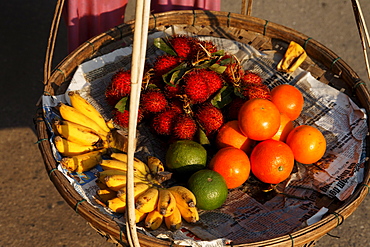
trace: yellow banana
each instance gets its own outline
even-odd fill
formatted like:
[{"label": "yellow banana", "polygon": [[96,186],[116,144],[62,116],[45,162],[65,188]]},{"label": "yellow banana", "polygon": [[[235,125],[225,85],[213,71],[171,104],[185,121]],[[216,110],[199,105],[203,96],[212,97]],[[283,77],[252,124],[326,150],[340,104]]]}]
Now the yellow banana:
[{"label": "yellow banana", "polygon": [[125,211],[126,206],[126,202],[123,201],[116,197],[115,198],[108,200],[107,203],[108,207],[114,212],[120,213],[124,213]]},{"label": "yellow banana", "polygon": [[149,212],[146,217],[145,220],[145,226],[146,228],[150,228],[151,230],[155,230],[159,228],[163,221],[163,215],[158,212],[157,210],[152,210],[154,211]]},{"label": "yellow banana", "polygon": [[277,68],[279,70],[285,72],[293,72],[299,67],[302,62],[306,59],[307,55],[305,51],[300,45],[293,41],[291,41],[285,54],[282,60],[278,63]]},{"label": "yellow banana", "polygon": [[98,110],[92,105],[84,98],[78,93],[73,91],[67,92],[70,99],[72,107],[73,107],[83,114],[88,117],[94,121],[99,125],[101,129],[107,132],[111,131],[110,130],[105,120]]},{"label": "yellow banana", "polygon": [[177,207],[179,210],[183,219],[189,223],[194,223],[198,221],[199,219],[199,215],[196,207],[184,207],[179,204],[177,204]]},{"label": "yellow banana", "polygon": [[[116,174],[114,175],[109,175],[104,178],[105,182],[106,185],[111,189],[115,191],[117,191],[127,185],[127,179],[126,174]],[[134,176],[134,183],[144,183],[147,181],[145,181],[140,178]]]},{"label": "yellow banana", "polygon": [[98,164],[99,164],[102,159],[101,154],[102,153],[98,150],[99,151],[94,151],[74,156],[66,157],[62,158],[61,162],[60,162],[63,167],[70,171],[76,171],[77,173],[81,173],[89,170],[96,166]]},{"label": "yellow banana", "polygon": [[[135,183],[134,186],[134,198],[138,198],[137,197],[151,187],[150,186],[148,183]],[[124,201],[126,201],[126,187],[124,187],[117,191],[117,197]]]},{"label": "yellow banana", "polygon": [[65,120],[79,124],[92,129],[97,133],[98,133],[100,137],[104,140],[108,139],[107,138],[108,132],[103,130],[97,123],[88,117],[83,114],[73,107],[67,105],[63,103],[59,103],[57,107],[60,113],[62,118]]},{"label": "yellow banana", "polygon": [[147,214],[148,213],[143,213],[136,209],[135,210],[135,220],[136,218],[135,222],[138,223],[146,218]]},{"label": "yellow banana", "polygon": [[[111,160],[105,159],[103,160],[102,160],[100,164],[103,169],[106,170],[118,170],[127,172],[127,163],[124,162],[119,160],[109,159]],[[134,173],[136,177],[140,177],[143,179],[145,179],[145,175],[138,171],[136,167],[134,162]]]},{"label": "yellow banana", "polygon": [[195,196],[190,190],[183,186],[175,186],[168,188],[168,189],[174,196],[176,200],[176,203],[179,204],[184,207],[195,207],[196,203],[196,198]]},{"label": "yellow banana", "polygon": [[112,130],[113,129],[115,129],[114,123],[113,119],[111,119],[106,122],[106,123],[108,127],[108,128]]},{"label": "yellow banana", "polygon": [[126,175],[126,172],[125,171],[115,170],[106,170],[102,171],[98,173],[97,174],[98,180],[102,183],[106,185],[105,181],[105,177],[112,175],[120,174],[121,175]]},{"label": "yellow banana", "polygon": [[176,207],[176,199],[168,189],[160,188],[159,189],[159,197],[158,201],[157,210],[159,212],[166,217],[172,214],[174,211]]},{"label": "yellow banana", "polygon": [[158,188],[154,187],[151,187],[140,195],[137,198],[135,202],[135,208],[140,211],[144,213],[148,213],[156,209],[159,196],[159,193]]},{"label": "yellow banana", "polygon": [[169,230],[174,231],[180,229],[180,228],[182,225],[182,219],[181,214],[178,208],[176,206],[174,210],[174,211],[170,216],[166,217],[164,217],[165,224]]},{"label": "yellow banana", "polygon": [[101,140],[100,136],[93,130],[92,129],[79,124],[64,120],[65,121],[55,120],[54,119],[53,124],[59,135],[66,139],[75,143],[78,143],[82,145],[98,145],[100,140]]},{"label": "yellow banana", "polygon": [[[143,162],[137,158],[134,157],[134,167],[136,170],[144,175],[148,174],[150,172],[148,166]],[[111,158],[127,163],[127,157],[128,157],[126,153],[112,153],[111,156]]]},{"label": "yellow banana", "polygon": [[65,156],[73,156],[82,154],[97,150],[96,149],[96,147],[89,145],[83,145],[75,143],[65,139],[60,136],[56,136],[54,139],[54,143],[56,147],[59,152],[60,153]]},{"label": "yellow banana", "polygon": [[102,160],[101,164],[100,164],[104,171],[105,170],[116,170],[127,171],[127,164],[128,163],[124,162],[118,160],[107,159],[103,160]]},{"label": "yellow banana", "polygon": [[163,172],[164,170],[164,166],[161,161],[158,158],[151,156],[148,157],[148,162],[147,162],[150,172],[155,175],[156,174],[159,172]]},{"label": "yellow banana", "polygon": [[114,191],[108,188],[106,189],[101,189],[97,190],[97,193],[98,197],[102,202],[107,203],[109,199],[110,200],[114,198],[117,197],[117,192]]}]

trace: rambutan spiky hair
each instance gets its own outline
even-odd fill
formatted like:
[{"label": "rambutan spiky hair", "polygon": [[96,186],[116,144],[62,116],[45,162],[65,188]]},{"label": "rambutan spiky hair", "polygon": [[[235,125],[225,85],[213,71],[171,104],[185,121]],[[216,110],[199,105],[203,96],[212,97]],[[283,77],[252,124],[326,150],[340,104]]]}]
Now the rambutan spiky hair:
[{"label": "rambutan spiky hair", "polygon": [[146,112],[154,113],[158,113],[162,111],[166,108],[168,104],[167,100],[165,96],[161,91],[157,90],[149,90],[147,91],[142,93],[140,102],[141,106],[142,109]]},{"label": "rambutan spiky hair", "polygon": [[245,71],[244,75],[241,78],[241,84],[245,85],[250,84],[262,84],[263,80],[261,76],[259,74],[249,71]]},{"label": "rambutan spiky hair", "polygon": [[161,76],[169,72],[173,69],[177,67],[181,62],[181,60],[179,57],[167,54],[160,56],[157,57],[155,62],[153,66],[153,69],[156,76]]},{"label": "rambutan spiky hair", "polygon": [[152,126],[155,132],[160,135],[171,135],[173,131],[174,120],[178,114],[177,112],[171,109],[166,109],[166,110],[162,112],[155,115],[152,122]]},{"label": "rambutan spiky hair", "polygon": [[173,133],[175,138],[178,139],[185,139],[192,140],[194,137],[197,130],[197,125],[194,119],[188,115],[186,114],[182,114],[178,116],[177,116],[174,122]]},{"label": "rambutan spiky hair", "polygon": [[105,92],[106,99],[109,104],[113,106],[121,99],[124,97],[128,96],[130,94],[131,86],[131,71],[129,70],[120,70],[113,75],[110,83]]},{"label": "rambutan spiky hair", "polygon": [[207,136],[217,131],[224,123],[224,117],[220,109],[219,109],[211,104],[207,103],[202,105],[200,105],[197,110],[196,108],[195,117],[203,128]]},{"label": "rambutan spiky hair", "polygon": [[169,41],[172,47],[179,57],[190,60],[196,53],[195,38],[183,35],[174,35],[169,38]]},{"label": "rambutan spiky hair", "polygon": [[259,98],[261,98],[271,100],[271,93],[267,85],[261,83],[261,84],[256,83],[251,84],[253,83],[247,85],[243,88],[242,95],[248,99]]}]

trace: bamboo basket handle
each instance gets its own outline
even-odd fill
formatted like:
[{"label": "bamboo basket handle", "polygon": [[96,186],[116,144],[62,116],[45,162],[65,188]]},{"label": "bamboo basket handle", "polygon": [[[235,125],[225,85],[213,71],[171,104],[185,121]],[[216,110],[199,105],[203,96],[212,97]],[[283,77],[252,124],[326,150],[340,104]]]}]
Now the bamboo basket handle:
[{"label": "bamboo basket handle", "polygon": [[241,14],[251,16],[252,8],[252,6],[253,0],[248,0],[248,4],[246,0],[242,0],[241,13]]},{"label": "bamboo basket handle", "polygon": [[46,52],[44,67],[44,79],[43,81],[44,85],[46,84],[51,75],[53,57],[55,45],[57,35],[60,21],[62,13],[65,0],[57,0],[54,15],[51,26],[49,34],[48,42]]},{"label": "bamboo basket handle", "polygon": [[370,68],[369,59],[367,53],[367,47],[370,47],[370,39],[368,31],[366,24],[359,1],[357,0],[352,0],[352,4],[354,15],[356,22],[362,47],[363,49],[363,54],[365,62],[365,64],[368,76],[368,79],[370,79]]},{"label": "bamboo basket handle", "polygon": [[148,29],[150,14],[150,6],[151,0],[138,0],[136,3],[135,20],[135,24],[133,40],[131,68],[131,88],[130,92],[129,115],[128,141],[127,164],[127,182],[126,186],[127,190],[126,203],[127,204],[126,211],[126,223],[127,235],[130,246],[136,247],[140,247],[140,245],[136,230],[135,212],[134,189],[134,155],[136,148],[136,134],[138,114],[140,99],[141,88],[144,71],[147,46]]}]

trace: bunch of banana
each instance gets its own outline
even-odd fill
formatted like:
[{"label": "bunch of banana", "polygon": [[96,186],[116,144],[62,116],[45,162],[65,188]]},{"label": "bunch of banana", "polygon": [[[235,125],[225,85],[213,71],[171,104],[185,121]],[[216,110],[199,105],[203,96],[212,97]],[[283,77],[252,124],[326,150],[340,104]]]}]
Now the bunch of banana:
[{"label": "bunch of banana", "polygon": [[[176,230],[180,228],[182,224],[182,219],[190,223],[194,223],[199,220],[199,216],[196,206],[196,199],[193,193],[185,187],[181,186],[173,186],[166,189],[156,178],[157,174],[164,171],[163,165],[160,160],[154,157],[149,157],[147,164],[135,158],[134,161],[134,192],[136,216],[136,222],[144,221],[145,228],[154,230],[161,226],[163,221],[169,230]],[[98,199],[114,212],[121,213],[125,212],[126,202],[126,189],[127,155],[123,153],[112,153],[110,160],[102,160],[101,164],[103,171],[98,173],[98,177],[97,182],[100,188],[97,192]]]},{"label": "bunch of banana", "polygon": [[71,102],[71,106],[61,103],[56,107],[59,111],[61,119],[55,118],[52,123],[53,128],[56,134],[54,141],[55,146],[58,151],[63,157],[60,163],[63,167],[72,172],[76,172],[81,173],[89,170],[101,162],[103,153],[104,155],[110,147],[109,143],[111,140],[112,124],[109,120],[108,123],[97,110],[89,102],[76,92],[70,91],[68,94]]}]

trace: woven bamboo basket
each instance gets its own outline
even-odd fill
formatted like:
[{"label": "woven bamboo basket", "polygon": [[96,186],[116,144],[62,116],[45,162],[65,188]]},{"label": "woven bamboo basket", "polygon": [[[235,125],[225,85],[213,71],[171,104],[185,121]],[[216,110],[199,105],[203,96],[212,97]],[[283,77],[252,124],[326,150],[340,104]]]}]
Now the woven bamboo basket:
[{"label": "woven bamboo basket", "polygon": [[[370,96],[363,81],[358,76],[348,65],[333,52],[315,40],[292,29],[254,17],[233,13],[205,11],[175,11],[151,15],[149,22],[150,33],[168,26],[177,26],[191,29],[205,35],[225,38],[248,44],[261,51],[277,49],[275,47],[287,47],[290,41],[294,41],[304,47],[309,57],[300,67],[309,72],[318,80],[339,90],[343,90],[357,104],[369,113],[370,107]],[[46,168],[51,180],[65,201],[85,219],[99,233],[119,244],[127,245],[125,230],[120,228],[116,222],[92,206],[81,197],[70,184],[62,173],[57,170],[57,162],[54,158],[49,140],[50,135],[42,111],[36,114],[36,127],[38,138],[45,141],[39,142],[39,146]],[[327,200],[329,211],[323,219],[311,225],[287,235],[259,242],[241,244],[237,246],[312,246],[314,242],[340,224],[355,211],[368,193],[370,181],[369,164],[366,160],[364,182],[357,186],[355,191],[349,198],[342,202]],[[85,61],[109,52],[122,45],[121,39],[133,36],[134,20],[114,28],[102,34],[91,39],[65,58],[52,72],[45,82],[44,92],[53,95],[58,95],[64,93],[77,66]],[[170,241],[162,240],[138,233],[141,246],[170,246],[175,245]],[[366,157],[369,157],[369,138],[367,137]]]}]

